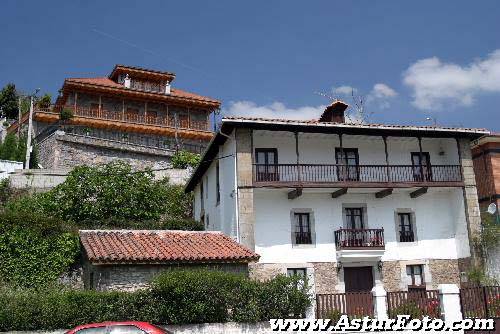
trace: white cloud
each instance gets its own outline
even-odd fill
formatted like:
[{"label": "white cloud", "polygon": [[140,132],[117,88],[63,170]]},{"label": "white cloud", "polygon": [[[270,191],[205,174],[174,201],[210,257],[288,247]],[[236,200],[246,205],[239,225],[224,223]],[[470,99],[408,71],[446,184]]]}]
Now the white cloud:
[{"label": "white cloud", "polygon": [[312,106],[306,106],[295,108],[286,107],[282,102],[274,102],[270,104],[258,106],[256,103],[249,101],[238,101],[236,102],[230,102],[228,108],[223,108],[222,113],[225,116],[237,116],[252,117],[275,118],[302,120],[318,119],[326,107],[326,105]]},{"label": "white cloud", "polygon": [[451,63],[444,63],[437,57],[428,58],[419,60],[410,66],[403,74],[403,82],[413,90],[413,99],[412,104],[419,109],[430,110],[439,110],[445,106],[469,106],[473,104],[476,96],[482,93],[491,92],[500,93],[500,49],[497,49],[484,59],[478,59],[473,61],[467,66],[462,66]]},{"label": "white cloud", "polygon": [[388,86],[388,85],[382,83],[378,83],[374,85],[372,90],[370,94],[375,98],[389,98],[397,96],[397,92],[393,89]]},{"label": "white cloud", "polygon": [[334,87],[332,90],[333,94],[336,94],[346,96],[351,96],[353,91],[354,91],[355,94],[357,91],[357,89],[351,86],[347,85],[341,85],[343,86]]},{"label": "white cloud", "polygon": [[383,83],[376,83],[372,89],[369,93],[366,98],[366,104],[377,104],[380,109],[387,109],[390,105],[390,100],[396,97],[398,94],[394,89]]}]

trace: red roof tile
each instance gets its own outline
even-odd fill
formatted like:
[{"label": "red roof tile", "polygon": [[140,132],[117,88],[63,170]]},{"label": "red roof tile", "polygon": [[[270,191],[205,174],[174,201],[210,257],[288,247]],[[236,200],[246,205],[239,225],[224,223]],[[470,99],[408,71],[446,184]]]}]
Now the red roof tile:
[{"label": "red roof tile", "polygon": [[79,233],[81,242],[90,262],[102,264],[123,263],[150,263],[211,262],[241,262],[245,263],[258,260],[259,255],[251,251],[222,233],[218,232],[203,232],[160,230],[81,230]]},{"label": "red roof tile", "polygon": [[[95,78],[67,78],[66,81],[71,82],[82,84],[86,84],[99,86],[110,87],[129,91],[134,89],[129,89],[125,88],[122,84],[117,83],[107,77],[97,77]],[[175,97],[191,99],[206,102],[212,103],[216,103],[220,104],[220,101],[209,97],[203,96],[185,91],[175,88],[171,88],[171,93],[167,96]],[[163,94],[152,92],[146,92],[149,93],[164,95]]]}]

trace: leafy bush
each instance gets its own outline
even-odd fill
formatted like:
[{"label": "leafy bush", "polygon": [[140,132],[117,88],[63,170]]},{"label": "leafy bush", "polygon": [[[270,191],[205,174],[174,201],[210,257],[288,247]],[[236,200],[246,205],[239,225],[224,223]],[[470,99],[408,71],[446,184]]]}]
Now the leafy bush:
[{"label": "leafy bush", "polygon": [[167,180],[155,180],[152,171],[137,172],[133,171],[130,165],[123,162],[114,162],[106,165],[93,167],[85,166],[76,167],[68,176],[64,182],[46,193],[32,195],[7,203],[6,211],[34,213],[53,216],[72,223],[76,226],[85,228],[108,227],[133,228],[151,228],[151,222],[158,226],[164,222],[173,221],[173,225],[179,226],[180,222],[184,221],[188,222],[191,215],[191,208],[192,198],[190,194],[185,194],[182,187],[169,184]]},{"label": "leafy bush", "polygon": [[326,319],[330,319],[333,323],[335,323],[339,321],[342,315],[342,313],[340,310],[334,309],[330,311],[329,311],[326,313],[324,318]]},{"label": "leafy bush", "polygon": [[69,108],[63,108],[60,113],[60,120],[64,121],[69,120],[74,117],[73,110]]},{"label": "leafy bush", "polygon": [[60,220],[44,216],[32,214],[1,213],[0,218],[0,278],[4,281],[11,284],[24,287],[40,287],[55,281],[75,260],[79,252],[79,242],[75,233],[71,233],[68,227],[63,224]]},{"label": "leafy bush", "polygon": [[190,167],[195,168],[199,165],[201,158],[199,154],[197,154],[182,150],[177,152],[172,156],[171,163],[173,168],[184,169]]},{"label": "leafy bush", "polygon": [[70,291],[50,290],[38,292],[26,291],[0,290],[0,331],[17,330],[47,330],[73,327],[79,324],[115,320],[127,320],[132,319],[152,322],[173,324],[234,321],[241,322],[251,322],[267,320],[274,317],[285,318],[301,316],[310,304],[310,299],[305,288],[301,287],[296,278],[278,277],[267,282],[257,282],[236,274],[213,271],[202,270],[198,271],[169,271],[156,278],[151,289],[132,293],[121,292]]}]

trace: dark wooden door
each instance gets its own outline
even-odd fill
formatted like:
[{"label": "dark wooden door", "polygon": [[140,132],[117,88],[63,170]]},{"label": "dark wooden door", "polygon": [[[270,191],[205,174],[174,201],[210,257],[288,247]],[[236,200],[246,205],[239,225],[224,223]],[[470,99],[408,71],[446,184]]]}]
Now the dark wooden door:
[{"label": "dark wooden door", "polygon": [[344,267],[344,275],[345,289],[346,293],[349,292],[369,292],[373,287],[373,278],[372,267]]}]

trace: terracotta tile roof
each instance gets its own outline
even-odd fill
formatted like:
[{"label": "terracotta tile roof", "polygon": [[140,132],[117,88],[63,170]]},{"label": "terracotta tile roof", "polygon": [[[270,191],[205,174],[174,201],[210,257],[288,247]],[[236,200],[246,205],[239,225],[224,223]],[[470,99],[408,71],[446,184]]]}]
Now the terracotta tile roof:
[{"label": "terracotta tile roof", "polygon": [[199,262],[204,263],[219,262],[237,262],[246,263],[258,260],[259,255],[251,251],[222,233],[218,232],[203,232],[160,230],[81,230],[79,233],[81,242],[90,262],[99,264],[128,263],[187,263]]},{"label": "terracotta tile roof", "polygon": [[388,124],[366,123],[351,123],[321,122],[317,119],[309,120],[276,119],[267,118],[249,117],[229,116],[222,119],[223,122],[228,122],[237,121],[245,123],[259,122],[267,124],[279,124],[302,125],[314,125],[328,127],[351,128],[363,128],[403,130],[441,131],[446,131],[469,132],[487,134],[491,133],[489,130],[482,128],[468,128],[454,127],[432,126],[410,125],[394,125]]},{"label": "terracotta tile roof", "polygon": [[[127,89],[121,84],[115,82],[107,77],[97,77],[95,78],[67,78],[66,81],[76,83],[82,84],[86,84],[98,86],[109,87],[131,91],[136,91],[132,89]],[[176,97],[197,100],[205,102],[214,103],[220,104],[220,101],[209,97],[203,96],[185,91],[175,88],[171,88],[171,92],[170,97]],[[166,94],[162,94],[153,92],[146,92],[149,93],[156,94],[164,96]]]}]

